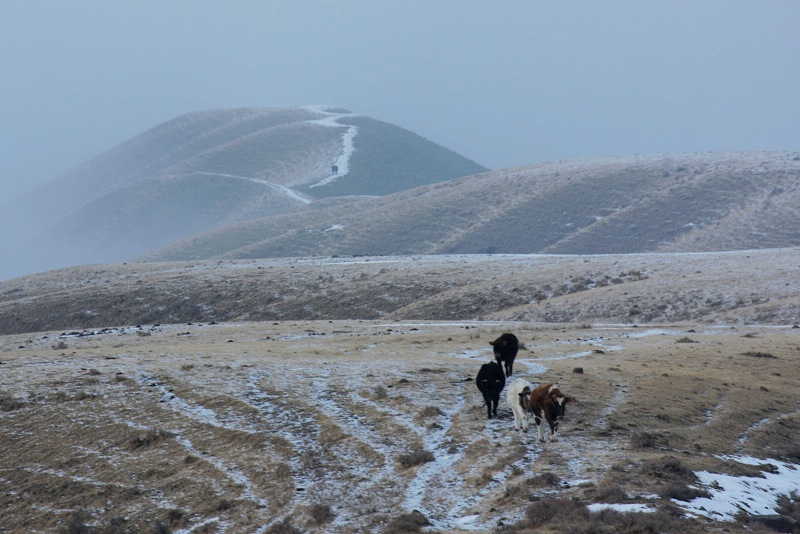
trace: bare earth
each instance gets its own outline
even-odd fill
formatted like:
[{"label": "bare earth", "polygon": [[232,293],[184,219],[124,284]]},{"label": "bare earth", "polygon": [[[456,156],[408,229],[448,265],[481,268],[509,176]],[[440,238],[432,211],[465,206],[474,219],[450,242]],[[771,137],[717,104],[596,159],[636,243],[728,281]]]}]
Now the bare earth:
[{"label": "bare earth", "polygon": [[[429,521],[426,531],[491,531],[500,525],[523,525],[530,503],[553,497],[573,497],[581,503],[637,503],[678,516],[685,531],[747,532],[744,524],[687,516],[668,488],[699,485],[663,466],[678,465],[694,471],[757,475],[760,471],[725,459],[724,454],[798,460],[797,437],[800,433],[800,329],[784,326],[619,326],[489,322],[314,321],[171,325],[122,328],[81,336],[53,332],[0,336],[0,532],[73,532],[84,526],[98,532],[285,532],[393,532],[416,509]],[[579,401],[569,406],[559,442],[539,444],[534,433],[515,432],[510,409],[502,400],[498,419],[489,421],[473,379],[481,364],[491,359],[490,341],[504,331],[514,332],[527,347],[518,356],[514,374],[536,383],[554,382]]]}]

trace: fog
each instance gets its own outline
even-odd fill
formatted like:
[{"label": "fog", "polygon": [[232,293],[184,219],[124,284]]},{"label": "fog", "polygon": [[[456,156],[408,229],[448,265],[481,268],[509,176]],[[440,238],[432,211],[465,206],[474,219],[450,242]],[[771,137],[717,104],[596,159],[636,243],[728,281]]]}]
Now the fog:
[{"label": "fog", "polygon": [[[571,158],[642,153],[797,149],[800,138],[800,64],[800,3],[793,1],[615,1],[603,3],[515,1],[361,1],[113,2],[87,0],[73,3],[8,0],[0,3],[0,106],[2,110],[0,153],[0,205],[157,124],[191,111],[229,107],[264,107],[321,104],[342,107],[406,128],[488,167],[499,168]],[[0,236],[17,232],[8,226]]]}]

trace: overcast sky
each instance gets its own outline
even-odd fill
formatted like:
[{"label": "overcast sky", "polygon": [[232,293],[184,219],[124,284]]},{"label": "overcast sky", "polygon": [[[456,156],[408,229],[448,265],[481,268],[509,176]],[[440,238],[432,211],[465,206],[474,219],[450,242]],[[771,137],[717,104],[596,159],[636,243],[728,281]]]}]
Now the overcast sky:
[{"label": "overcast sky", "polygon": [[3,0],[0,4],[0,202],[60,174],[143,131],[186,112],[225,107],[263,107],[323,104],[341,107],[404,127],[486,166],[498,168],[576,157],[673,152],[800,149],[800,1],[636,1],[571,2],[494,0],[224,1],[85,1]]}]

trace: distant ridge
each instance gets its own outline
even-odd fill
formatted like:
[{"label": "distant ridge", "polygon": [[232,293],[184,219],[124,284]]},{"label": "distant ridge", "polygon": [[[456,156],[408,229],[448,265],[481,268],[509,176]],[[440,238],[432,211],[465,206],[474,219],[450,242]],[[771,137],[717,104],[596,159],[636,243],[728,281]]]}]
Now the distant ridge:
[{"label": "distant ridge", "polygon": [[294,213],[258,219],[218,229],[172,245],[143,257],[148,260],[287,257],[296,256],[506,253],[590,254],[743,250],[800,246],[800,152],[756,152],[740,153],[672,154],[565,161],[498,170],[407,190],[378,198],[357,198],[331,203],[314,202]]},{"label": "distant ridge", "polygon": [[123,261],[178,240],[211,229],[271,215],[291,213],[315,199],[336,196],[381,195],[484,171],[484,167],[407,130],[341,109],[308,106],[301,108],[229,109],[193,112],[167,121],[98,156],[36,190],[21,201],[0,209],[0,221],[8,231],[0,247],[27,261],[22,272],[10,273],[0,272],[1,276],[84,263]]},{"label": "distant ridge", "polygon": [[449,255],[340,258],[301,258],[135,263],[73,267],[0,282],[0,335],[4,334],[133,325],[237,321],[336,320],[421,321],[519,321],[529,323],[675,324],[682,322],[725,325],[762,324],[793,326],[800,316],[800,287],[795,282],[800,276],[800,247],[751,251],[580,256],[568,255]]}]

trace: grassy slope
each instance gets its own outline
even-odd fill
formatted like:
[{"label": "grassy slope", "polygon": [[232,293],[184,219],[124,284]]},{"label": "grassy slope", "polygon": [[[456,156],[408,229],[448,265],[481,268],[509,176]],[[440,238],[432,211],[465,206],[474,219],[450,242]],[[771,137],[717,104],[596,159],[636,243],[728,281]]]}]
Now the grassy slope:
[{"label": "grassy slope", "polygon": [[305,193],[316,198],[351,195],[355,192],[364,195],[384,195],[430,183],[443,181],[484,171],[485,168],[447,149],[437,145],[407,130],[367,117],[355,117],[342,118],[338,123],[358,126],[358,132],[354,139],[355,150],[351,157],[349,173],[324,186],[303,188]]},{"label": "grassy slope", "polygon": [[122,324],[173,323],[192,321],[337,319],[455,320],[482,319],[546,322],[663,323],[677,322],[794,324],[800,315],[800,288],[790,282],[800,278],[800,248],[757,251],[695,254],[644,254],[588,256],[505,256],[501,255],[294,259],[278,260],[214,260],[202,262],[149,263],[72,268],[15,279],[0,284],[0,333],[94,327]]},{"label": "grassy slope", "polygon": [[[304,189],[317,196],[379,194],[448,179],[484,169],[479,165],[401,128],[363,117],[349,117],[360,129],[349,175],[327,187],[307,189],[329,175],[331,166],[343,152],[342,138],[347,126],[331,126],[314,122],[329,115],[303,108],[279,108],[271,109],[233,109],[191,113],[169,121],[143,133],[97,157],[32,194],[17,205],[0,211],[0,220],[14,246],[7,244],[5,235],[1,247],[16,250],[39,270],[73,264],[128,259],[176,240],[223,225],[268,215],[277,215],[297,209],[302,204],[293,193],[280,187]],[[255,188],[247,179],[269,181]],[[17,272],[0,272],[0,276],[13,276]],[[215,186],[208,183],[214,174]]]},{"label": "grassy slope", "polygon": [[677,250],[718,250],[797,246],[800,242],[800,158],[788,153],[766,154],[716,154],[638,158],[616,158],[557,163],[491,172],[396,193],[390,196],[308,208],[295,214],[223,229],[149,256],[155,259],[199,258],[220,256],[243,258],[345,254],[526,253],[624,253]]}]

